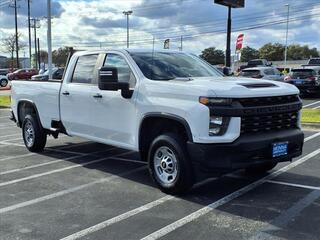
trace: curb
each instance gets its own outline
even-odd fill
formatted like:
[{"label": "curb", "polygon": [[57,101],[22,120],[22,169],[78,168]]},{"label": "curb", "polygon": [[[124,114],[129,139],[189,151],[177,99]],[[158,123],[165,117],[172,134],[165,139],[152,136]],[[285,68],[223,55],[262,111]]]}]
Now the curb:
[{"label": "curb", "polygon": [[306,129],[319,130],[320,132],[320,123],[302,123],[302,128]]}]

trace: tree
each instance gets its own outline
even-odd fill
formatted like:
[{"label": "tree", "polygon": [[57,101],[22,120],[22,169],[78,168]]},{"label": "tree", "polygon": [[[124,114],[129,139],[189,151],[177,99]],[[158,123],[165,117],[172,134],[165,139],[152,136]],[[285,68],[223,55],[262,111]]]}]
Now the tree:
[{"label": "tree", "polygon": [[275,44],[269,43],[267,44],[266,44],[262,47],[259,50],[260,59],[261,58],[266,59],[269,61],[280,61],[284,60],[284,58],[285,46],[279,43],[273,43]]},{"label": "tree", "polygon": [[209,47],[211,48],[204,49],[201,54],[200,57],[208,62],[213,65],[222,64],[226,63],[225,62],[225,55],[223,51],[221,50],[219,50],[214,47]]},{"label": "tree", "polygon": [[53,63],[57,66],[61,67],[65,66],[70,52],[70,49],[73,49],[69,47],[63,47],[65,48],[60,48],[56,50],[53,51],[52,55]]},{"label": "tree", "polygon": [[259,58],[259,51],[256,49],[252,48],[248,46],[244,48],[241,51],[241,62],[247,62],[251,60]]},{"label": "tree", "polygon": [[[15,34],[11,34],[6,38],[2,40],[2,45],[4,49],[4,52],[9,53],[11,58],[11,67],[16,67],[16,63],[15,61],[14,54],[16,50],[16,38]],[[25,44],[21,43],[19,45],[19,51],[25,48],[26,46]],[[18,39],[22,36],[20,35],[22,34],[18,33]]]},{"label": "tree", "polygon": [[314,48],[310,49],[309,46],[305,45],[306,46],[302,46],[298,44],[295,44],[288,46],[288,59],[291,60],[303,60],[308,59],[311,57],[319,57],[319,53],[317,49],[318,48]]}]

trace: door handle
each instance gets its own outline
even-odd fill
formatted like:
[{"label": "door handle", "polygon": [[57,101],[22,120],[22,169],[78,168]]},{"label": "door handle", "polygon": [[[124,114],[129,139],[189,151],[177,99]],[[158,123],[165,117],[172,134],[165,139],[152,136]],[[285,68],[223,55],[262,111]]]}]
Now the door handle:
[{"label": "door handle", "polygon": [[100,98],[104,97],[100,94],[96,94],[92,96],[95,98]]},{"label": "door handle", "polygon": [[71,94],[67,91],[64,91],[62,94],[66,96],[70,95]]}]

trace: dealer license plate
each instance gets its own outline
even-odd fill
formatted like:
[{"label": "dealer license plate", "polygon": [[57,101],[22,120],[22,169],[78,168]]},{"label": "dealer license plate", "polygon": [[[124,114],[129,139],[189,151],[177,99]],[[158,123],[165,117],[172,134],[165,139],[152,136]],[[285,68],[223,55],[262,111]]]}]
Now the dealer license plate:
[{"label": "dealer license plate", "polygon": [[272,154],[274,158],[277,157],[283,156],[288,154],[288,142],[284,142],[282,143],[274,143],[273,145]]}]

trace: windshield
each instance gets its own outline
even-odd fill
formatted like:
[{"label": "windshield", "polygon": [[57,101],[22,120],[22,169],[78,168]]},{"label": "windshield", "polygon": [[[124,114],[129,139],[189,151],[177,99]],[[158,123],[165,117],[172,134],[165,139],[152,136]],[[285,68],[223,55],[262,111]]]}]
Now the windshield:
[{"label": "windshield", "polygon": [[260,75],[260,71],[258,70],[244,70],[246,71],[242,71],[241,76],[248,77],[255,77],[259,75]]},{"label": "windshield", "polygon": [[207,77],[219,77],[224,76],[219,71],[212,66],[195,56],[183,53],[169,52],[139,52],[135,53],[130,53],[132,57],[144,75],[146,77],[152,80],[172,80],[178,78]]},{"label": "windshield", "polygon": [[263,65],[263,62],[260,60],[251,60],[253,61],[250,61],[249,60],[248,65],[252,66],[256,66]]},{"label": "windshield", "polygon": [[292,73],[291,74],[292,78],[300,78],[304,79],[315,76],[316,74],[316,72],[314,70],[310,69],[295,69],[297,70],[292,70]]},{"label": "windshield", "polygon": [[320,65],[320,59],[310,59],[309,61],[309,65]]}]

